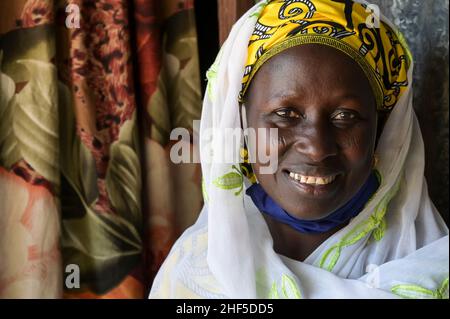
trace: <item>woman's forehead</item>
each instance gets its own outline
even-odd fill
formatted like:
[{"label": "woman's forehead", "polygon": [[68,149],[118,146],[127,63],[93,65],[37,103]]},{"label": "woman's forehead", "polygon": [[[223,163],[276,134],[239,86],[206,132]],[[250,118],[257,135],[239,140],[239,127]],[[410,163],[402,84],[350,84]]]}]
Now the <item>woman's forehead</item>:
[{"label": "woman's forehead", "polygon": [[358,96],[365,95],[369,98],[373,98],[369,81],[357,63],[345,54],[334,48],[322,45],[313,44],[294,47],[285,50],[271,58],[260,68],[251,82],[248,95],[252,96],[256,94],[261,97],[281,98],[294,97],[300,92],[304,95],[308,92],[313,95],[324,94],[329,97],[333,95],[340,96]]}]

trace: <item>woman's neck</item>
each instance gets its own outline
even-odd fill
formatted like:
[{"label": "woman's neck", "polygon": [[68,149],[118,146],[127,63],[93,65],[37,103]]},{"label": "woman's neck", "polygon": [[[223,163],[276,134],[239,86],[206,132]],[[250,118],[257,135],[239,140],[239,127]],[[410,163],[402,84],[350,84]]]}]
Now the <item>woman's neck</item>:
[{"label": "woman's neck", "polygon": [[347,223],[338,226],[324,233],[314,233],[312,234],[302,233],[294,229],[288,225],[282,223],[265,214],[263,214],[273,239],[273,243],[275,252],[282,255],[295,260],[303,261],[318,248],[321,244],[335,233],[347,225]]}]

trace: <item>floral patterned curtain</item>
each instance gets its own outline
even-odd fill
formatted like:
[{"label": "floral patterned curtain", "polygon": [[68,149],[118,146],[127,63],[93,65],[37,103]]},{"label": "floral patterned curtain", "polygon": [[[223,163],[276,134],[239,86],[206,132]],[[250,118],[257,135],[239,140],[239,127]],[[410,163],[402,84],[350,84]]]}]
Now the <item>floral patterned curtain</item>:
[{"label": "floral patterned curtain", "polygon": [[[0,2],[0,298],[42,297],[51,298],[145,298],[154,275],[177,236],[194,221],[202,205],[200,186],[200,168],[198,164],[173,164],[169,161],[170,131],[175,127],[184,127],[192,132],[192,120],[200,118],[201,99],[193,0],[99,0],[20,0]],[[69,15],[77,13],[76,8],[80,12],[79,29],[74,18],[68,20]],[[193,148],[191,141],[185,141],[188,147]]]}]

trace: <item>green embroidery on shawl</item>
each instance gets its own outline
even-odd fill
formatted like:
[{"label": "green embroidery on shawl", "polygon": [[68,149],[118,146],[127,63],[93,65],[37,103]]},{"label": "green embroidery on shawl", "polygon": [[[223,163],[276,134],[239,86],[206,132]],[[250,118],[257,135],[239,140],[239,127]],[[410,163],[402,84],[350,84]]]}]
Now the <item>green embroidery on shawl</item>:
[{"label": "green embroidery on shawl", "polygon": [[[259,18],[260,15],[265,7],[270,1],[271,0],[263,0],[262,2],[261,0],[257,8],[250,16],[250,17],[254,17]],[[258,0],[256,0],[255,3],[255,4],[258,3]]]},{"label": "green embroidery on shawl", "polygon": [[265,298],[269,296],[268,287],[267,275],[265,269],[266,268],[261,268],[256,272],[255,276],[256,282],[256,289],[258,298]]},{"label": "green embroidery on shawl", "polygon": [[448,299],[449,297],[449,277],[447,277],[442,283],[440,287],[438,288],[437,293],[437,297],[438,295],[440,299]]},{"label": "green embroidery on shawl", "polygon": [[[300,290],[297,285],[294,279],[291,277],[287,275],[283,275],[282,282],[282,290],[285,297],[287,297],[291,295],[291,292],[294,297],[294,298],[299,299],[301,298],[301,294]],[[286,289],[288,285],[289,289],[289,291]]]},{"label": "green embroidery on shawl", "polygon": [[402,284],[396,285],[391,288],[391,292],[403,298],[422,299],[448,299],[448,292],[449,278],[447,277],[442,283],[439,288],[434,291],[417,285],[411,284]]},{"label": "green embroidery on shawl", "polygon": [[272,286],[270,290],[269,297],[271,299],[280,299],[278,293],[278,291],[276,283],[277,282],[273,282]]},{"label": "green embroidery on shawl", "polygon": [[291,276],[284,274],[282,275],[281,286],[281,291],[282,293],[280,298],[276,281],[274,282],[273,283],[269,293],[269,298],[274,299],[278,299],[282,298],[287,299],[301,299],[302,297],[300,290],[297,285],[295,281]]},{"label": "green embroidery on shawl", "polygon": [[201,183],[203,198],[206,203],[208,200],[208,196],[206,187],[205,183],[205,179],[203,177],[202,179],[202,183]]},{"label": "green embroidery on shawl", "polygon": [[244,186],[243,183],[243,175],[241,171],[234,165],[232,165],[233,170],[237,171],[235,172],[230,172],[220,177],[219,177],[213,181],[213,184],[218,187],[225,190],[230,190],[238,188],[238,189],[239,190],[234,193],[237,197],[242,191]]},{"label": "green embroidery on shawl", "polygon": [[382,239],[384,235],[386,227],[386,223],[385,216],[388,204],[398,191],[400,184],[401,178],[399,178],[394,186],[381,200],[376,206],[372,215],[366,220],[357,225],[357,226],[344,236],[343,236],[341,240],[326,251],[322,257],[319,264],[320,267],[329,271],[332,271],[336,264],[340,256],[342,249],[346,247],[354,244],[372,232],[373,237],[378,241]]},{"label": "green embroidery on shawl", "polygon": [[277,283],[277,280],[272,283],[269,289],[269,284],[267,280],[267,274],[264,268],[260,268],[256,273],[256,282],[257,294],[259,298],[282,299],[302,299],[302,294],[295,281],[290,275],[283,274],[281,278],[281,295],[280,295]]},{"label": "green embroidery on shawl", "polygon": [[207,93],[209,98],[213,103],[215,99],[215,87],[218,73],[219,65],[220,64],[223,52],[223,47],[225,46],[222,46],[214,62],[211,66],[206,73],[206,76],[208,81],[207,88]]},{"label": "green embroidery on shawl", "polygon": [[376,241],[380,241],[384,236],[384,235],[386,228],[386,221],[384,217],[385,216],[383,216],[378,225],[374,230],[373,232],[373,236]]}]

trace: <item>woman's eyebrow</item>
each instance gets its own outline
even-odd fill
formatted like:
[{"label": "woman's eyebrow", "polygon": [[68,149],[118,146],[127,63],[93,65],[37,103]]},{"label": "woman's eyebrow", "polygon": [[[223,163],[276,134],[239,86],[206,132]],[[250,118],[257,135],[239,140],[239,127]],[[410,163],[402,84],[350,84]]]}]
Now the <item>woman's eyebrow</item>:
[{"label": "woman's eyebrow", "polygon": [[336,98],[343,100],[356,100],[360,101],[364,99],[363,98],[361,95],[357,94],[349,93],[351,94],[346,93],[348,94],[337,95]]},{"label": "woman's eyebrow", "polygon": [[280,92],[268,97],[267,102],[267,104],[271,105],[273,103],[278,103],[282,101],[288,101],[302,98],[303,95],[298,92]]},{"label": "woman's eyebrow", "polygon": [[333,99],[340,100],[345,100],[350,101],[350,100],[354,101],[363,102],[364,101],[364,97],[363,95],[356,92],[342,91],[341,92],[337,92],[333,95]]},{"label": "woman's eyebrow", "polygon": [[[289,93],[281,92],[283,93],[278,93],[268,97],[265,101],[265,104],[270,105],[274,104],[278,104],[282,102],[288,102],[293,100],[298,101],[307,97],[305,94],[300,94],[300,92],[287,92]],[[341,101],[345,100],[349,101],[351,100],[361,102],[365,101],[362,95],[355,92],[338,92],[334,94],[330,90],[331,98]]]}]

